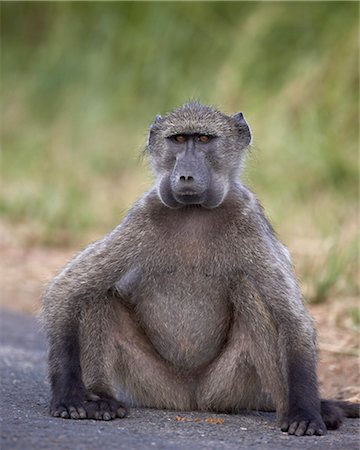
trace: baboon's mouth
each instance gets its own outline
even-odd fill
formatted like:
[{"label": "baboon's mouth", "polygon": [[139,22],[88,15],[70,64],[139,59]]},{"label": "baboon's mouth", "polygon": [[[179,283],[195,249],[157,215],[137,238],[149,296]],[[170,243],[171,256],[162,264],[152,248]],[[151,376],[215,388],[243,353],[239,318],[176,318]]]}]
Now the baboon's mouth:
[{"label": "baboon's mouth", "polygon": [[177,201],[182,204],[186,205],[201,204],[204,200],[204,194],[202,193],[200,194],[196,192],[190,191],[185,191],[185,192],[174,194],[176,201]]},{"label": "baboon's mouth", "polygon": [[180,191],[182,192],[177,195],[184,196],[189,196],[200,195],[196,192],[192,191]]}]

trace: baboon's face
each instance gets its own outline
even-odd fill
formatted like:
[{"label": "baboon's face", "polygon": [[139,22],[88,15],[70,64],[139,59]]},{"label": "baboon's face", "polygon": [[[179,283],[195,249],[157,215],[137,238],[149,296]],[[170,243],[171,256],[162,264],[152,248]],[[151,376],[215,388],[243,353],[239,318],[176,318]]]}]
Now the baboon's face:
[{"label": "baboon's face", "polygon": [[150,130],[148,149],[151,161],[158,179],[158,193],[161,200],[168,207],[176,208],[187,205],[199,205],[209,208],[215,208],[222,203],[228,192],[231,180],[237,178],[240,168],[244,149],[249,145],[251,138],[250,130],[241,114],[229,117],[211,108],[195,103],[190,103],[171,113],[163,118],[157,117]]}]

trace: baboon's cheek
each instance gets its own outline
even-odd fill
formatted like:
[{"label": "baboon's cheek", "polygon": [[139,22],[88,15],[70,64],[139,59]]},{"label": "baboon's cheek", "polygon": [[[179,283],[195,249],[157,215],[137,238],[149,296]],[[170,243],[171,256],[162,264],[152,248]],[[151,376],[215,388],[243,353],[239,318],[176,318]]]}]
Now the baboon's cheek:
[{"label": "baboon's cheek", "polygon": [[159,182],[157,186],[157,189],[158,195],[162,203],[166,206],[172,208],[178,208],[181,206],[175,199],[172,193],[171,186],[170,177],[168,176],[163,176]]},{"label": "baboon's cheek", "polygon": [[211,209],[215,208],[221,205],[225,199],[228,192],[228,188],[226,184],[224,183],[217,183],[212,185],[209,189],[205,200],[202,204],[202,206],[206,208]]}]

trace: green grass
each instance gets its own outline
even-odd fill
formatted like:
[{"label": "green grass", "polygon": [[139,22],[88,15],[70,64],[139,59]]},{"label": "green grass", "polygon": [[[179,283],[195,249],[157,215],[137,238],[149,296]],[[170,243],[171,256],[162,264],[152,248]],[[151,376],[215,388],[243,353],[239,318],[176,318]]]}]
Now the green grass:
[{"label": "green grass", "polygon": [[156,113],[163,113],[192,98],[215,105],[229,113],[243,110],[254,132],[254,144],[244,179],[257,192],[280,235],[291,245],[294,236],[314,237],[321,240],[332,238],[346,253],[341,259],[325,252],[312,272],[317,274],[312,296],[315,301],[322,301],[338,288],[344,271],[354,280],[353,266],[357,267],[349,237],[355,242],[358,236],[358,196],[359,92],[358,59],[359,5],[354,2],[1,2],[1,33],[2,163],[0,213],[7,222],[26,225],[33,233],[35,241],[51,245],[78,244],[100,235],[118,223],[131,203],[151,184],[150,170],[138,158],[146,139],[147,129]]},{"label": "green grass", "polygon": [[319,254],[318,257],[311,260],[304,264],[302,275],[303,282],[309,287],[306,297],[310,303],[323,303],[330,297],[353,296],[358,295],[358,287],[356,283],[357,271],[357,261],[356,242],[352,242],[347,248],[343,248],[341,244],[337,243],[332,244],[330,248]]},{"label": "green grass", "polygon": [[350,315],[352,319],[353,325],[355,329],[360,330],[360,309],[358,308],[352,308],[350,311]]}]

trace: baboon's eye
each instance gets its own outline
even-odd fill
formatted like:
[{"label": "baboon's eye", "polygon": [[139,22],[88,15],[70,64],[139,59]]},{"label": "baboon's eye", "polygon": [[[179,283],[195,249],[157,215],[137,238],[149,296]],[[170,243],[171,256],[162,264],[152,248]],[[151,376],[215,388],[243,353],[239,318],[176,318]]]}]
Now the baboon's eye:
[{"label": "baboon's eye", "polygon": [[176,135],[172,137],[174,138],[174,139],[177,143],[181,144],[186,142],[187,140],[187,136],[185,135]]},{"label": "baboon's eye", "polygon": [[198,140],[203,143],[205,143],[210,142],[208,141],[212,138],[210,136],[206,135],[199,135]]}]

